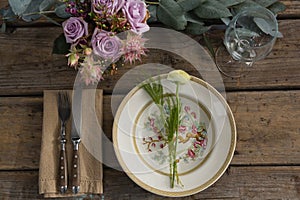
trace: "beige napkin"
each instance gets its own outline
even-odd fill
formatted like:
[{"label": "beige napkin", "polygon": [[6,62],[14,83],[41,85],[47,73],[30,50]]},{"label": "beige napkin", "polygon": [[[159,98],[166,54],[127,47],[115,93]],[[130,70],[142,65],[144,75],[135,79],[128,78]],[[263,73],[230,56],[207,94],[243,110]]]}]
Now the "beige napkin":
[{"label": "beige napkin", "polygon": [[[101,136],[103,132],[101,128],[102,122],[102,116],[103,94],[102,90],[83,90],[82,99],[82,131],[81,142],[79,148],[81,181],[80,182],[80,193],[77,195],[88,194],[101,194],[103,191],[102,176],[102,151]],[[44,195],[44,197],[60,197],[75,196],[71,191],[70,179],[71,174],[72,143],[70,138],[71,132],[71,117],[67,124],[66,136],[67,140],[66,151],[67,151],[69,183],[68,188],[68,192],[65,194],[60,194],[58,184],[58,175],[60,144],[60,138],[59,134],[60,127],[60,123],[58,115],[57,102],[57,97],[58,91],[50,90],[44,92],[43,130],[42,137],[39,174],[39,193]],[[72,90],[68,91],[70,97],[72,97]]]}]

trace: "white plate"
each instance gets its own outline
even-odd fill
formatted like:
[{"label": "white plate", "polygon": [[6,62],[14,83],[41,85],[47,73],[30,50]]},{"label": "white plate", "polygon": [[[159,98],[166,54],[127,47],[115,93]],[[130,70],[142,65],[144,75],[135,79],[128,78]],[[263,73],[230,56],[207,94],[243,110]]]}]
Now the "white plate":
[{"label": "white plate", "polygon": [[[192,195],[201,191],[210,186],[220,178],[228,166],[233,156],[236,144],[236,127],[232,113],[225,99],[211,86],[207,83],[193,76],[189,84],[181,85],[179,92],[184,110],[185,117],[179,135],[181,140],[178,144],[177,153],[179,161],[178,166],[179,176],[183,186],[177,185],[173,188],[170,187],[168,156],[168,149],[159,135],[160,124],[155,119],[158,114],[157,109],[149,96],[139,85],[132,89],[124,99],[120,105],[115,118],[113,129],[113,141],[116,154],[119,161],[123,169],[134,182],[143,188],[158,195],[175,197]],[[160,75],[162,85],[167,93],[175,93],[176,88],[174,83],[172,83],[166,79],[167,75]],[[153,80],[158,80],[158,77],[154,77]]]}]

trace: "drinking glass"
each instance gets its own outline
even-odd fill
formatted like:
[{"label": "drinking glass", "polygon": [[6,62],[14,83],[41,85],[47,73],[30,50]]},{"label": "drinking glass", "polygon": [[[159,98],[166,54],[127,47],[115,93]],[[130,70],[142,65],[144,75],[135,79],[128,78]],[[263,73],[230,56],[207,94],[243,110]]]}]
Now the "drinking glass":
[{"label": "drinking glass", "polygon": [[225,31],[224,42],[224,46],[218,48],[216,52],[216,56],[215,58],[216,64],[219,69],[224,75],[235,78],[240,76],[250,71],[253,63],[266,57],[271,51],[276,40],[278,33],[278,24],[276,18],[273,13],[269,10],[264,8],[258,8],[254,10],[252,9],[245,10],[239,13],[233,17]]}]

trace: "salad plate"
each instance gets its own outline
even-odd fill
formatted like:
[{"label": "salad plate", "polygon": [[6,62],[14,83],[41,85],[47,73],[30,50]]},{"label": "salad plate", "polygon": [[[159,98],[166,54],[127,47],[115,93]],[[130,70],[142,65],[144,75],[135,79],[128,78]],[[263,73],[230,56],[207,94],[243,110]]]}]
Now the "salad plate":
[{"label": "salad plate", "polygon": [[[123,100],[120,105],[116,114],[113,127],[113,140],[115,152],[122,168],[131,179],[141,187],[151,192],[159,195],[172,197],[187,196],[197,193],[207,188],[217,181],[225,171],[230,163],[233,156],[236,144],[236,128],[234,118],[229,106],[221,94],[210,85],[201,79],[192,76],[188,84],[180,85],[179,94],[181,102],[181,120],[178,132],[178,146],[176,151],[177,169],[180,181],[175,187],[171,188],[169,174],[170,170],[167,143],[163,136],[163,124],[160,119],[160,113],[158,108],[154,103],[146,91],[141,87],[147,80],[142,83],[131,90]],[[168,80],[166,74],[149,79],[154,82],[159,80],[165,91],[164,96],[171,96],[175,94],[176,90],[176,85]]]}]

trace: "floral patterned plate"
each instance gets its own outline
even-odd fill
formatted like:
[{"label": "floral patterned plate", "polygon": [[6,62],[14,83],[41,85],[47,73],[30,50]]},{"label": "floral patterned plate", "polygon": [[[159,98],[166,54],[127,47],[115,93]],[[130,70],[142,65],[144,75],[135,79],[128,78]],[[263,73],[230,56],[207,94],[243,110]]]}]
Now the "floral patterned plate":
[{"label": "floral patterned plate", "polygon": [[[163,126],[159,119],[159,111],[145,91],[140,86],[134,87],[123,100],[117,112],[114,123],[113,132],[113,139],[116,155],[123,169],[131,179],[143,188],[153,193],[171,197],[192,195],[205,189],[218,180],[225,171],[232,159],[236,143],[236,129],[234,119],[231,111],[225,99],[211,86],[207,83],[193,76],[189,83],[181,86],[179,92],[182,104],[182,117],[179,130],[177,151],[178,171],[182,184],[172,188],[170,187],[168,153],[167,143],[163,138],[161,131]],[[176,87],[166,79],[166,75],[160,75],[161,83],[167,92],[167,96],[175,93]],[[153,80],[158,80],[158,77],[154,77]]]}]

